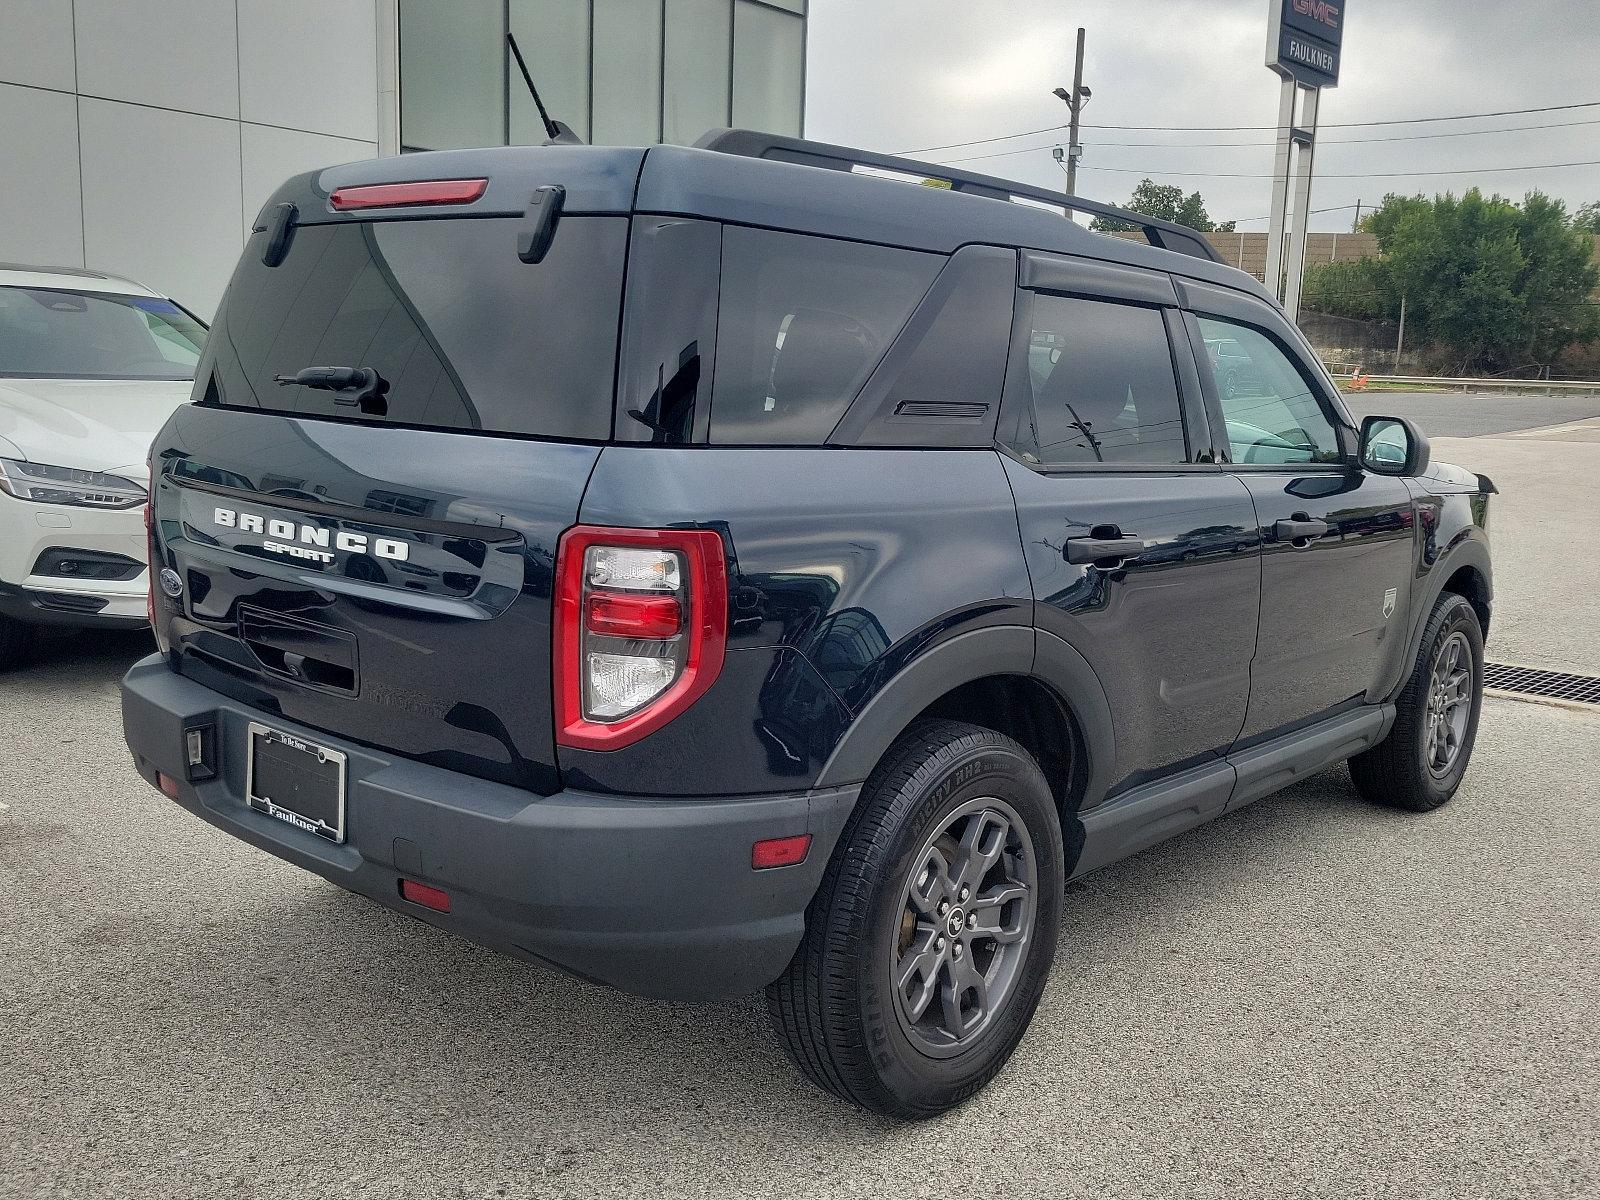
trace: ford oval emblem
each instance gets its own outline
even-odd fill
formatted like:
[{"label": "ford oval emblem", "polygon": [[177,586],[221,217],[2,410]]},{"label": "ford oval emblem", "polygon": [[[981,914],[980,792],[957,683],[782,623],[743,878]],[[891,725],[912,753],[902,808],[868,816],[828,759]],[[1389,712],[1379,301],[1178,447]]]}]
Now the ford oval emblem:
[{"label": "ford oval emblem", "polygon": [[175,599],[182,595],[183,589],[183,582],[179,574],[171,568],[163,568],[159,574],[159,580],[162,590],[167,596]]}]

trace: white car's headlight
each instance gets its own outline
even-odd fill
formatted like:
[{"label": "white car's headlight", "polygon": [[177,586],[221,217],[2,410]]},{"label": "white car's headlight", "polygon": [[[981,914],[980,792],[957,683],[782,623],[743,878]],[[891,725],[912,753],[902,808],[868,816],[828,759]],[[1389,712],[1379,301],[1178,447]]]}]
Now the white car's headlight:
[{"label": "white car's headlight", "polygon": [[19,499],[35,502],[98,508],[129,508],[144,502],[148,496],[145,489],[129,479],[106,473],[0,458],[0,489]]}]

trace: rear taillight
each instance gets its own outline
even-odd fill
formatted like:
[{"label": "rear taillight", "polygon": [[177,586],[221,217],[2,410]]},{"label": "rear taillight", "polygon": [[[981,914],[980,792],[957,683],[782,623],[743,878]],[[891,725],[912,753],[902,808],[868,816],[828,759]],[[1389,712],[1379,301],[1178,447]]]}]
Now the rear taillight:
[{"label": "rear taillight", "polygon": [[372,208],[429,205],[455,205],[472,203],[482,196],[487,186],[487,180],[480,178],[421,181],[342,187],[332,191],[329,202],[334,210],[343,211]]},{"label": "rear taillight", "polygon": [[554,682],[558,742],[568,746],[606,751],[628,745],[670,721],[703,694],[720,672],[726,645],[728,594],[726,559],[720,534],[710,530],[649,530],[579,526],[564,533],[558,550],[554,644]]}]

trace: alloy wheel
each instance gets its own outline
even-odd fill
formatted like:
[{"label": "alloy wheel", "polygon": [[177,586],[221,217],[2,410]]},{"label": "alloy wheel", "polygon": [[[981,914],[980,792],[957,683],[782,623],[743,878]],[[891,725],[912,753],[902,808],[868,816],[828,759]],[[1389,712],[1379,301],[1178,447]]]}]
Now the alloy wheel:
[{"label": "alloy wheel", "polygon": [[1458,629],[1443,642],[1436,653],[1431,672],[1428,696],[1426,750],[1429,770],[1438,779],[1451,773],[1462,753],[1472,706],[1474,662],[1471,647],[1465,634]]},{"label": "alloy wheel", "polygon": [[1014,989],[1028,954],[1037,908],[1037,869],[1034,847],[1024,823],[1012,807],[996,797],[970,799],[948,816],[919,850],[901,899],[891,981],[901,1027],[924,1054],[945,1058],[971,1047],[988,1029]]}]

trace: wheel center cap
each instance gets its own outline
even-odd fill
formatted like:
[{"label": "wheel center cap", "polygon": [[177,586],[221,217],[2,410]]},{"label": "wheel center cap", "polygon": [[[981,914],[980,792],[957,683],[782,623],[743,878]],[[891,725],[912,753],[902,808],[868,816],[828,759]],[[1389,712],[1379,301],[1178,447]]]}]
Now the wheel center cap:
[{"label": "wheel center cap", "polygon": [[951,938],[955,938],[963,931],[965,923],[965,915],[961,907],[952,907],[947,914],[947,933]]}]

